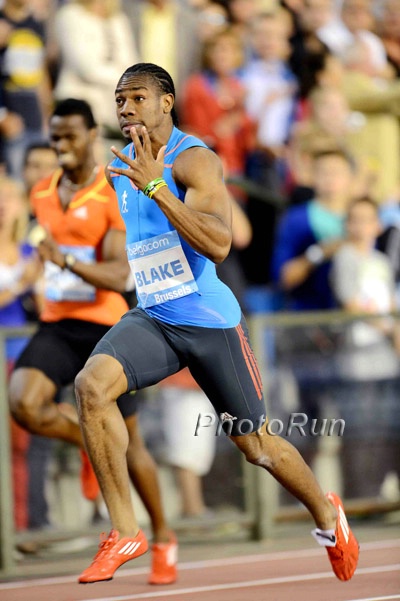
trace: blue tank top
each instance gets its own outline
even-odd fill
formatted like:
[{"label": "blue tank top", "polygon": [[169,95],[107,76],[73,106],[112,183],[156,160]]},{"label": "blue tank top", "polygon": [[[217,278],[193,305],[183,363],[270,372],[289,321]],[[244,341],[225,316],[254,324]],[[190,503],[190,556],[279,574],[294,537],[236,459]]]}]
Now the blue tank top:
[{"label": "blue tank top", "polygon": [[[135,279],[138,298],[138,306],[142,308],[150,315],[166,323],[215,328],[227,328],[236,326],[240,323],[241,311],[238,302],[230,289],[217,277],[215,264],[206,257],[195,250],[181,238],[155,201],[150,199],[134,186],[131,180],[124,176],[113,176],[113,184],[117,194],[121,214],[125,222],[126,230],[127,253]],[[187,135],[174,127],[166,147],[163,176],[171,192],[184,203],[186,191],[177,185],[172,176],[172,167],[177,155],[191,147],[207,147],[202,141],[193,136]],[[121,152],[134,159],[134,147],[131,142]],[[125,164],[116,157],[112,162],[112,166],[126,168]]]}]

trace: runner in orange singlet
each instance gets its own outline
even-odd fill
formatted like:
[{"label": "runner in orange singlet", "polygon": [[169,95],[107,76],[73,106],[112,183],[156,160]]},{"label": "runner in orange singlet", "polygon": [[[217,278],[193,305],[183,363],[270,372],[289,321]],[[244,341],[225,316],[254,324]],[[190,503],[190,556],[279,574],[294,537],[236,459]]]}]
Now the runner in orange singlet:
[{"label": "runner in orange singlet", "polygon": [[[125,250],[125,231],[114,192],[105,179],[104,169],[96,164],[93,150],[97,132],[91,109],[85,101],[69,99],[58,104],[50,120],[50,142],[57,153],[60,169],[34,187],[31,194],[32,209],[45,237],[38,245],[38,252],[44,264],[45,284],[45,305],[37,332],[19,358],[10,382],[10,402],[12,414],[19,424],[30,432],[67,441],[83,448],[83,440],[75,411],[59,405],[54,400],[59,390],[72,382],[85,363],[95,345],[115,322],[129,309],[121,293],[125,291],[129,270]],[[167,528],[162,508],[155,464],[144,445],[138,429],[135,397],[124,393],[117,402],[128,428],[129,442],[127,454],[127,463],[131,478],[151,518],[154,537],[150,583],[166,584],[176,580],[176,561],[170,562],[176,548],[175,538]],[[94,499],[100,490],[94,477],[94,487],[84,489],[85,496]],[[90,472],[90,464],[85,453],[81,452],[86,470]]]}]

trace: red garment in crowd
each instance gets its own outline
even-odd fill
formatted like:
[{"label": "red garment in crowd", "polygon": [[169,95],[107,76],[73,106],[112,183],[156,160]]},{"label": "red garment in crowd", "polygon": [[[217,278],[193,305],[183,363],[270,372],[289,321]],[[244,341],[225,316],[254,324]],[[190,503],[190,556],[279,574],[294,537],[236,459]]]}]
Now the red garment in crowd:
[{"label": "red garment in crowd", "polygon": [[244,96],[245,92],[239,77],[232,76],[221,81],[215,76],[205,72],[193,75],[187,80],[183,90],[180,114],[183,129],[199,137],[217,153],[223,162],[226,176],[242,175],[244,171],[247,153],[255,148],[256,138],[256,126],[244,109]]}]

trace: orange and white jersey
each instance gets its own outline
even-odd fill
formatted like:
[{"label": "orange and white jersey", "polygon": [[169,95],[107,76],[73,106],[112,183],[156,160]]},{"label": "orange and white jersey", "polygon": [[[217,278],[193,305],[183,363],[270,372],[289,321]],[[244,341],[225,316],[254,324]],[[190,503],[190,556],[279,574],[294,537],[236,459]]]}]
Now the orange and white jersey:
[{"label": "orange and white jersey", "polygon": [[[63,252],[70,252],[80,260],[86,262],[102,261],[102,249],[104,238],[109,230],[125,231],[124,223],[120,215],[115,193],[105,178],[104,168],[100,168],[94,182],[75,193],[68,207],[64,210],[58,195],[58,183],[62,174],[61,168],[49,177],[42,180],[33,188],[30,198],[33,212],[39,224],[49,231]],[[46,291],[45,305],[41,317],[42,321],[53,322],[63,319],[79,319],[109,325],[115,324],[127,310],[128,305],[119,293],[103,289],[96,289],[76,275],[49,262],[45,268]]]}]

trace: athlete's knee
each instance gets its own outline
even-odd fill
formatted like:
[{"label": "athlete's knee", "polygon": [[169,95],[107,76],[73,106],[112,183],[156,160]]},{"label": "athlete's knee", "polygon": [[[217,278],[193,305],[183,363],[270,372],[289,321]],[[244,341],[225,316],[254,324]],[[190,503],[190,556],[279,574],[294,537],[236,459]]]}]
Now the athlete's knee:
[{"label": "athlete's knee", "polygon": [[273,472],[279,459],[275,442],[268,434],[260,434],[254,433],[254,434],[241,437],[236,437],[234,440],[237,445],[244,454],[246,461],[254,465],[262,467],[267,470]]},{"label": "athlete's knee", "polygon": [[41,420],[41,411],[42,401],[37,395],[32,393],[29,389],[22,389],[14,387],[10,387],[9,392],[9,404],[11,415],[19,425],[32,432],[37,432],[40,430]]},{"label": "athlete's knee", "polygon": [[94,371],[86,367],[84,367],[78,374],[75,379],[75,391],[79,412],[91,411],[95,408],[98,407],[102,399],[102,392],[99,379],[96,376]]}]

